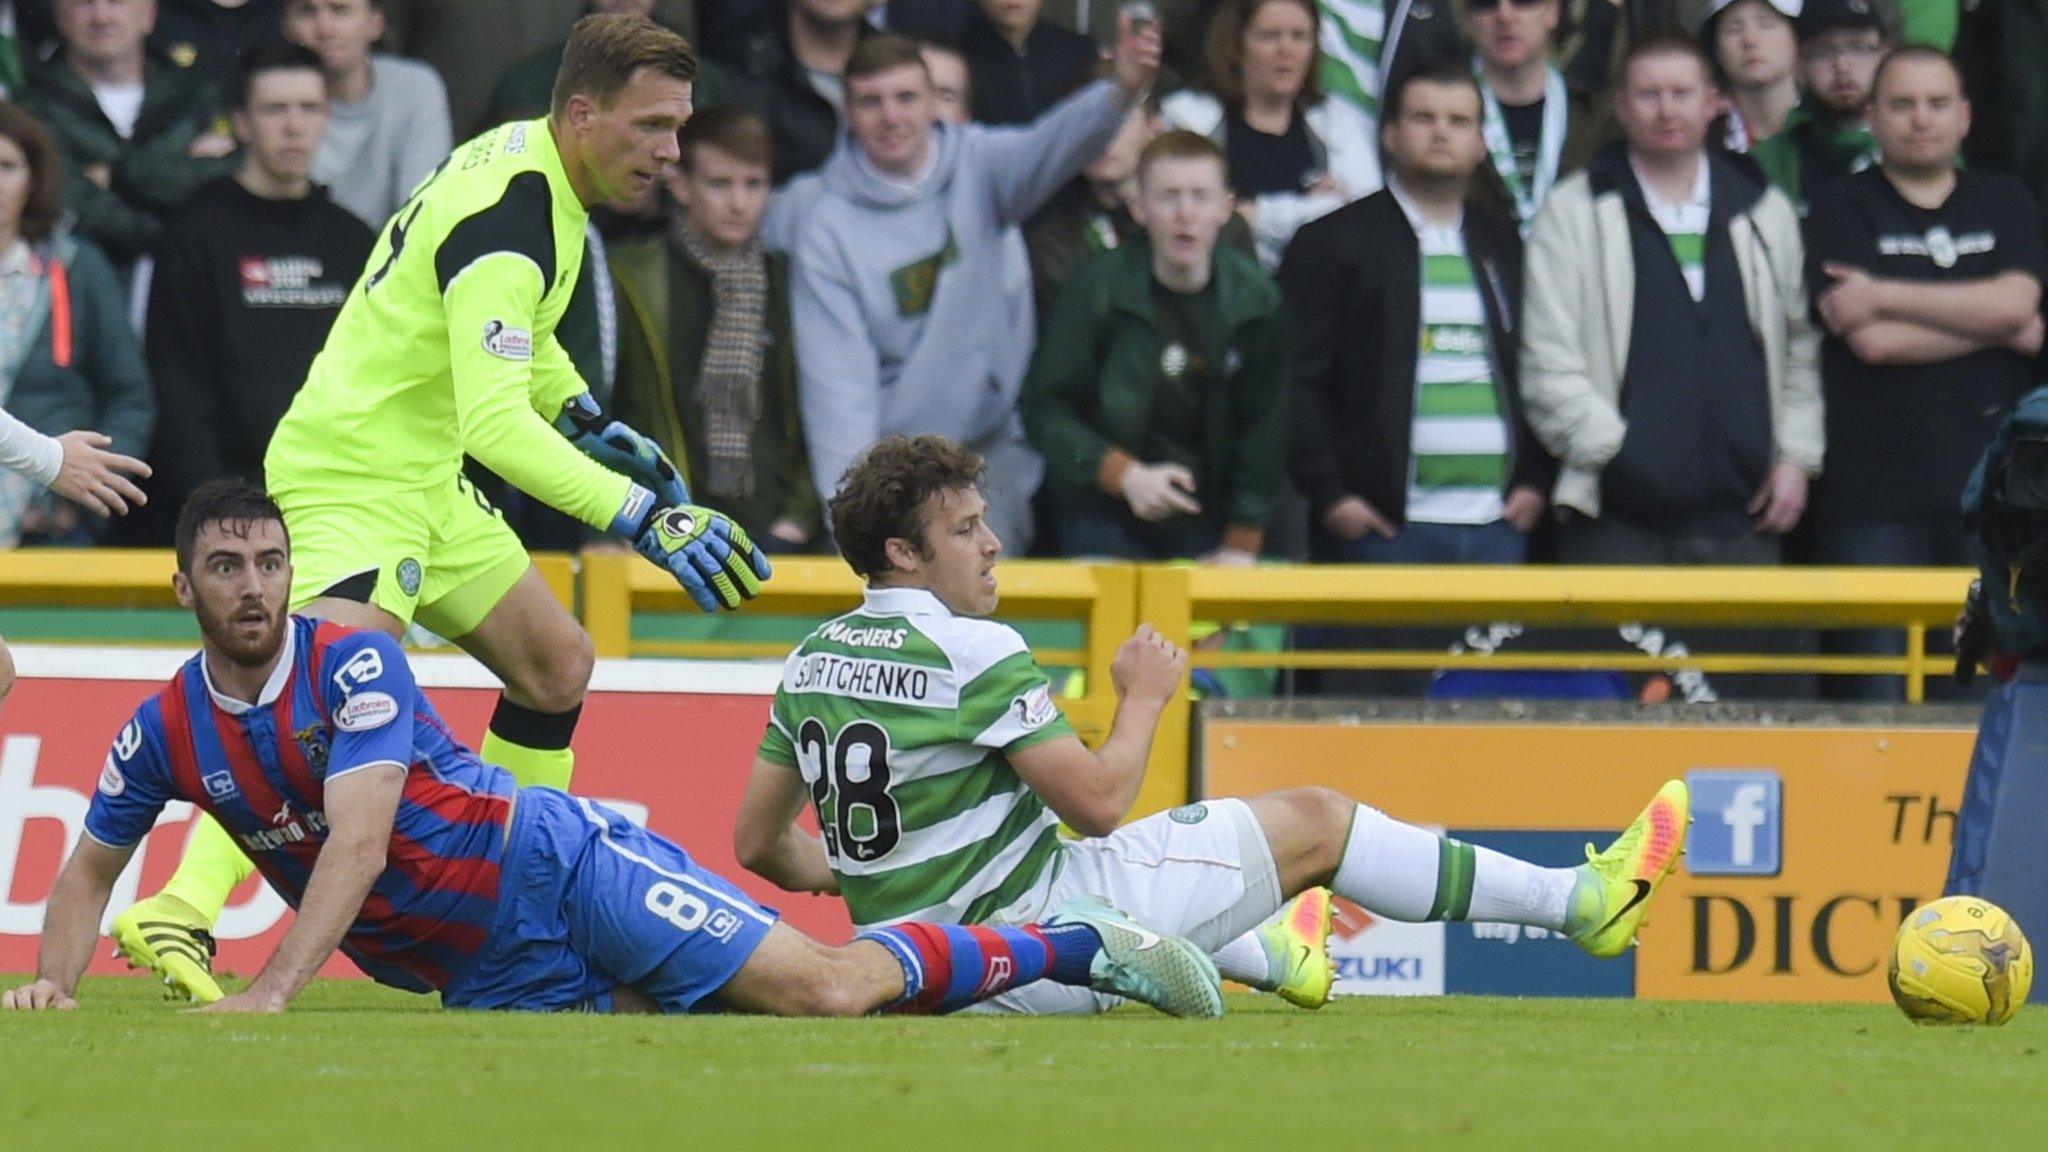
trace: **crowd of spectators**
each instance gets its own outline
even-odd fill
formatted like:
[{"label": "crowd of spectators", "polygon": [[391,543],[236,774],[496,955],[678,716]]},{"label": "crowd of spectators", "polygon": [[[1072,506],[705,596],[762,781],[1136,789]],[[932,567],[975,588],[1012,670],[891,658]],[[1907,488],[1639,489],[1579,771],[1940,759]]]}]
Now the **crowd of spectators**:
[{"label": "crowd of spectators", "polygon": [[[1965,561],[1955,497],[2002,411],[2040,378],[2047,97],[2048,0],[1157,0],[720,0],[14,0],[0,15],[0,404],[45,433],[93,426],[154,463],[158,511],[210,476],[260,474],[264,447],[386,220],[463,135],[544,111],[569,24],[585,9],[647,13],[690,34],[705,57],[677,168],[643,201],[594,212],[584,273],[560,336],[599,399],[666,446],[701,493],[778,551],[828,549],[820,503],[859,450],[884,433],[943,432],[991,460],[990,519],[1013,553],[1212,561],[1949,564]],[[109,525],[52,497],[0,480],[0,542],[76,544],[102,538]],[[578,547],[577,526],[501,491],[507,513],[535,547]],[[130,544],[168,539],[161,511],[113,527]]]}]

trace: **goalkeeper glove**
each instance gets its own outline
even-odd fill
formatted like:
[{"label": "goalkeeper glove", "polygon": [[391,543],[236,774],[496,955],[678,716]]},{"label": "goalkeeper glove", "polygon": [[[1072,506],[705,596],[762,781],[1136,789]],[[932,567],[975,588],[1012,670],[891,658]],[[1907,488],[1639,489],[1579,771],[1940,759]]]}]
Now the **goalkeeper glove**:
[{"label": "goalkeeper glove", "polygon": [[690,492],[678,469],[653,440],[602,412],[592,395],[587,392],[565,403],[555,426],[570,442],[592,459],[650,489],[664,506],[682,506],[691,504]]},{"label": "goalkeeper glove", "polygon": [[761,584],[773,574],[767,558],[742,528],[723,514],[694,504],[658,506],[648,491],[634,486],[612,527],[614,532],[631,540],[638,552],[673,576],[703,611],[733,610],[758,594]]}]

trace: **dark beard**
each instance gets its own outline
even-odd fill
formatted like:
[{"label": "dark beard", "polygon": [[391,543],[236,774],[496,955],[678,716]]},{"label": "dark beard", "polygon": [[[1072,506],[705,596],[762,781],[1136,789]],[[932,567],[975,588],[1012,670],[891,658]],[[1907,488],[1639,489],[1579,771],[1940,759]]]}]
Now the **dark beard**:
[{"label": "dark beard", "polygon": [[254,642],[245,642],[238,634],[234,619],[243,609],[239,604],[224,615],[205,612],[198,615],[202,635],[212,649],[234,664],[246,667],[262,666],[276,656],[283,643],[284,629],[288,625],[289,615],[281,612],[266,632]]}]

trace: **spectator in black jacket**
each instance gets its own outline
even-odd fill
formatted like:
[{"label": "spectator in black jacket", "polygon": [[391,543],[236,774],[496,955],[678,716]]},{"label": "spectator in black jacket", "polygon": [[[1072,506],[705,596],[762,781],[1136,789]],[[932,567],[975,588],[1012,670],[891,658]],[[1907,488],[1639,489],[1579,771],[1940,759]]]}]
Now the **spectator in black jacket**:
[{"label": "spectator in black jacket", "polygon": [[958,45],[973,78],[973,105],[977,122],[997,125],[1030,123],[1090,78],[1100,54],[1094,40],[1040,19],[1045,0],[979,0],[978,10],[968,17]]},{"label": "spectator in black jacket", "polygon": [[719,61],[731,82],[733,98],[768,121],[773,138],[773,179],[778,189],[793,176],[821,167],[836,144],[843,119],[844,91],[843,73],[856,45],[871,29],[865,17],[881,0],[779,0],[747,34],[738,38],[734,57]]},{"label": "spectator in black jacket", "polygon": [[1484,158],[1481,93],[1469,66],[1447,61],[1415,69],[1387,93],[1380,139],[1390,167],[1385,189],[1303,226],[1287,250],[1278,278],[1296,329],[1294,476],[1310,502],[1312,555],[1323,561],[1429,563],[1517,563],[1525,558],[1527,535],[1542,516],[1555,465],[1536,442],[1520,411],[1516,375],[1521,246],[1515,223],[1471,198],[1474,174]]},{"label": "spectator in black jacket", "polygon": [[104,250],[122,278],[158,238],[164,222],[202,183],[234,169],[233,141],[218,123],[218,95],[199,77],[146,50],[145,42],[155,17],[151,0],[56,0],[55,13],[61,45],[55,55],[30,70],[25,103],[48,128],[62,150],[65,170],[64,203],[76,218],[76,230]]},{"label": "spectator in black jacket", "polygon": [[[348,292],[363,269],[375,238],[369,228],[309,180],[329,112],[320,59],[304,47],[274,41],[251,51],[233,103],[232,124],[244,151],[240,171],[204,186],[166,230],[149,279],[145,349],[163,413],[150,459],[157,466],[149,509],[173,516],[187,494],[205,480],[231,474],[261,480],[263,457],[272,432],[301,384]],[[168,542],[167,517],[158,528]]]},{"label": "spectator in black jacket", "polygon": [[246,52],[280,35],[283,0],[158,0],[157,20],[148,42],[153,49],[225,93],[234,86]]}]

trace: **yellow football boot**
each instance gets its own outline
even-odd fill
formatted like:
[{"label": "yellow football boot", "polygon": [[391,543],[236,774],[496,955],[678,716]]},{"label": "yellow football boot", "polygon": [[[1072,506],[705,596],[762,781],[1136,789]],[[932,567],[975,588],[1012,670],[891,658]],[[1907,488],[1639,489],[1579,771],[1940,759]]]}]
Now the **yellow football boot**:
[{"label": "yellow football boot", "polygon": [[1596,854],[1591,844],[1586,847],[1587,863],[1577,868],[1580,874],[1572,892],[1566,933],[1593,956],[1613,958],[1633,944],[1655,890],[1675,867],[1682,854],[1690,822],[1688,788],[1682,780],[1667,781],[1633,823],[1603,851]]}]

